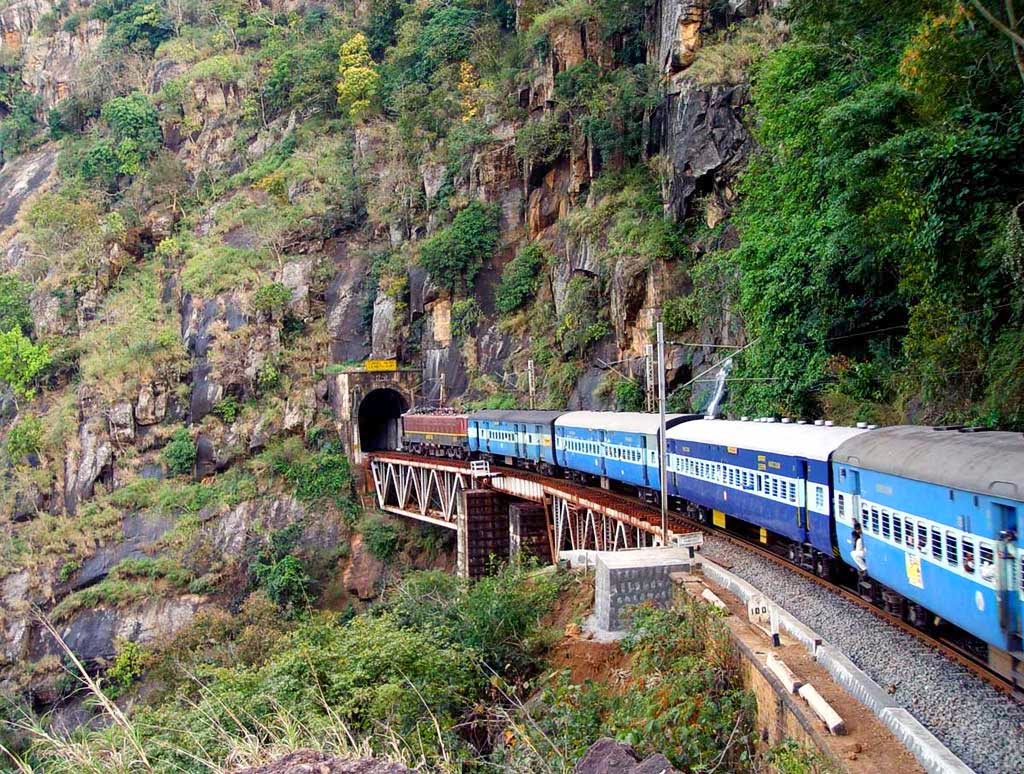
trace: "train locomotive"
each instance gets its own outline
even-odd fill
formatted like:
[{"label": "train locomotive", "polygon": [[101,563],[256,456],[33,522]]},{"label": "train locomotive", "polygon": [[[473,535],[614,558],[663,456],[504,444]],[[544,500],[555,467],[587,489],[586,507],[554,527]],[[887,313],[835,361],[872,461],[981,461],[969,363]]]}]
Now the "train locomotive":
[{"label": "train locomotive", "polygon": [[402,416],[403,448],[415,453],[464,459],[480,458],[609,488],[627,489],[652,502],[664,484],[671,509],[722,528],[744,532],[764,543],[782,548],[793,562],[827,578],[840,573],[854,579],[861,595],[923,627],[938,618],[952,623],[990,646],[990,662],[1000,673],[1014,675],[1017,663],[1024,661],[1024,553],[1017,520],[1024,514],[1024,434],[959,427],[835,427],[823,422],[734,421],[671,413],[666,419],[666,470],[662,472],[658,453],[660,424],[658,415],[626,412],[507,411],[407,414]]}]

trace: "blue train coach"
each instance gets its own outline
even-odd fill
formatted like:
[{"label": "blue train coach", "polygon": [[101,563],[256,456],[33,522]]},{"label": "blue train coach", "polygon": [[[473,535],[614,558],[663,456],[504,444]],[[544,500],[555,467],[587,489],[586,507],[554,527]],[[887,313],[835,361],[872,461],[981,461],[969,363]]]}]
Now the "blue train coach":
[{"label": "blue train coach", "polygon": [[549,474],[555,467],[553,421],[565,412],[557,411],[515,410],[485,410],[471,413],[468,418],[468,436],[469,450],[494,459],[502,458],[509,464],[517,462]]},{"label": "blue train coach", "polygon": [[[660,415],[635,412],[609,412],[577,411],[563,414],[555,420],[556,460],[562,467],[587,477],[608,479],[637,487],[642,490],[654,490],[660,487],[659,464],[658,460],[660,423]],[[666,427],[670,428],[682,422],[698,418],[699,415],[669,414],[666,418]]]},{"label": "blue train coach", "polygon": [[[833,458],[834,506],[838,546],[844,560],[854,566],[852,533],[855,522],[861,526],[864,552],[862,559],[868,577],[910,601],[909,618],[919,624],[928,610],[1006,652],[1020,651],[1024,608],[1024,577],[1021,572],[1020,516],[1024,513],[1024,435],[1018,433],[910,426],[900,426],[875,430],[842,443]],[[891,593],[875,592],[892,606]]]},{"label": "blue train coach", "polygon": [[678,425],[667,433],[668,494],[689,504],[700,518],[711,517],[716,526],[725,527],[727,516],[760,528],[761,542],[768,542],[771,535],[789,540],[790,558],[826,576],[834,553],[830,508],[830,456],[844,441],[869,431],[850,427],[754,421],[703,420]]}]

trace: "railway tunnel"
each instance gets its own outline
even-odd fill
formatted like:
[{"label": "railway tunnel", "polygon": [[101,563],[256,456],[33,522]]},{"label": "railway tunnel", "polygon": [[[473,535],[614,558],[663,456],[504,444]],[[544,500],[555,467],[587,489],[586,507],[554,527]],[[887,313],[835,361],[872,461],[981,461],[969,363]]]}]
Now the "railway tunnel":
[{"label": "railway tunnel", "polygon": [[400,392],[392,388],[379,388],[371,390],[360,402],[358,409],[359,448],[364,452],[391,450],[397,449],[399,444],[400,415],[410,408],[407,402]]}]

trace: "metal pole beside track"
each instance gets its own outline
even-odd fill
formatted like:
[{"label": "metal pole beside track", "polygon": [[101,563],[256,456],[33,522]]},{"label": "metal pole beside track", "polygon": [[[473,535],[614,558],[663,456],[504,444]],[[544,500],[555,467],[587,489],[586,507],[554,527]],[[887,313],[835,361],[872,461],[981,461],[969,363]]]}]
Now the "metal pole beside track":
[{"label": "metal pole beside track", "polygon": [[663,324],[660,320],[657,324],[657,344],[658,394],[660,419],[659,448],[661,530],[663,546],[668,547],[667,516],[667,478],[666,455],[666,384],[664,336]]}]

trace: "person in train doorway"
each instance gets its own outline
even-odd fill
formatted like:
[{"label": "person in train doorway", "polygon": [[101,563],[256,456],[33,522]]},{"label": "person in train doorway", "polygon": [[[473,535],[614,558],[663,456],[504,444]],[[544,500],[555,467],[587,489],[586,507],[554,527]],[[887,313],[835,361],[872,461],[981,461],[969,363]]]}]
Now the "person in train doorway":
[{"label": "person in train doorway", "polygon": [[861,526],[858,521],[854,521],[851,539],[853,546],[851,557],[861,572],[866,572],[867,568],[865,557],[865,552],[862,534]]}]

